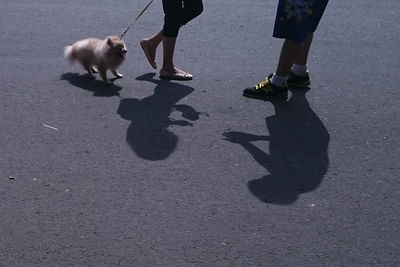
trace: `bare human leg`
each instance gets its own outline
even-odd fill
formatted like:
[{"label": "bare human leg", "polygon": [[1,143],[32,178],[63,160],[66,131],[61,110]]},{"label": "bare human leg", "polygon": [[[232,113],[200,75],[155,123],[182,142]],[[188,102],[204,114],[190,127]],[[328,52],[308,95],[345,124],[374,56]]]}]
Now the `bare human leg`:
[{"label": "bare human leg", "polygon": [[298,56],[303,50],[303,43],[297,43],[291,40],[287,39],[286,39],[283,44],[281,51],[277,68],[275,74],[281,77],[287,77],[289,74],[291,68],[295,62]]},{"label": "bare human leg", "polygon": [[163,78],[181,80],[191,80],[193,76],[190,74],[186,72],[175,67],[173,60],[176,41],[177,37],[169,37],[163,36],[163,67],[161,71],[160,72],[160,77]]}]

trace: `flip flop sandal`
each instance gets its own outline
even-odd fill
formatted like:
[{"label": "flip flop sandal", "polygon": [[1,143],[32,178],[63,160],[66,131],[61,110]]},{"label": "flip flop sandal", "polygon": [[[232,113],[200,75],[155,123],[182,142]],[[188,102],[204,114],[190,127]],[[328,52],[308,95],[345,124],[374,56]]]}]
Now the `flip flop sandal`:
[{"label": "flip flop sandal", "polygon": [[186,73],[171,73],[162,69],[160,71],[160,79],[175,80],[183,80],[181,81],[187,80],[191,80],[193,79],[193,75],[185,72]]},{"label": "flip flop sandal", "polygon": [[151,66],[155,69],[157,69],[157,65],[155,61],[151,57],[149,45],[148,41],[144,40],[142,40],[141,39],[140,44],[144,52],[147,59]]}]

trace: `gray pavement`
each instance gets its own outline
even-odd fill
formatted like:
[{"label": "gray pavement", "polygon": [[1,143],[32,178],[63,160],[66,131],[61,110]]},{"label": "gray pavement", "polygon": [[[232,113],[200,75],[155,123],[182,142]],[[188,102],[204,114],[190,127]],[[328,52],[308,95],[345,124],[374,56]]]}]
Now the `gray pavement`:
[{"label": "gray pavement", "polygon": [[[378,2],[370,0],[331,1],[315,37],[309,63],[313,85],[309,91],[293,91],[287,103],[274,104],[242,97],[242,89],[259,81],[274,69],[282,41],[271,37],[277,1],[243,1],[235,0],[205,1],[204,13],[181,30],[177,45],[175,64],[196,76],[191,82],[161,82],[146,61],[138,42],[159,30],[162,24],[162,3],[157,0],[126,36],[128,59],[119,70],[126,76],[107,88],[99,81],[89,81],[78,65],[70,66],[63,56],[63,47],[81,38],[121,34],[147,2],[139,1],[55,1],[0,1],[0,91],[0,266],[400,266],[399,151],[400,123],[398,73],[400,69],[399,42],[400,1],[392,0]],[[161,49],[156,56],[161,63]]]}]

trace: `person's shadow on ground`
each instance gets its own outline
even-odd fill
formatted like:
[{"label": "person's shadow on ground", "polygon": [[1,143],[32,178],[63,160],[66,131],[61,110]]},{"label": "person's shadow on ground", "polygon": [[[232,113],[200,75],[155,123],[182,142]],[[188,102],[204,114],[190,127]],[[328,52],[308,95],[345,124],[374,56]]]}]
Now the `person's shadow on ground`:
[{"label": "person's shadow on ground", "polygon": [[[123,88],[119,86],[114,84],[107,84],[100,80],[92,79],[86,74],[73,73],[69,72],[70,73],[65,73],[61,76],[61,80],[66,80],[72,85],[93,93],[94,96],[103,97],[119,96],[119,91]],[[108,79],[112,82],[118,79],[113,77],[112,79]]]},{"label": "person's shadow on ground", "polygon": [[[167,128],[172,125],[183,126],[190,126],[194,125],[190,121],[195,121],[199,119],[200,112],[198,112],[190,106],[177,104],[177,102],[194,91],[191,87],[168,81],[153,79],[155,73],[150,73],[137,77],[136,80],[145,80],[156,84],[153,95],[142,99],[125,99],[121,100],[118,113],[121,117],[132,122],[127,132],[127,141],[138,156],[144,159],[153,161],[166,159],[176,148],[178,141],[178,137]],[[183,118],[188,120],[175,120],[170,118],[170,114],[175,110],[181,113]]]},{"label": "person's shadow on ground", "polygon": [[[253,157],[259,164],[267,169],[270,174],[255,180],[249,182],[248,187],[252,194],[264,202],[269,203],[286,205],[295,202],[298,198],[300,194],[312,191],[318,187],[327,171],[329,166],[328,149],[330,137],[327,130],[321,121],[311,108],[305,96],[307,90],[293,90],[291,98],[288,102],[279,102],[273,103],[276,113],[275,115],[265,119],[270,136],[260,136],[242,132],[224,132],[225,140],[242,145]],[[251,142],[256,141],[269,141],[269,154],[263,151]]]}]

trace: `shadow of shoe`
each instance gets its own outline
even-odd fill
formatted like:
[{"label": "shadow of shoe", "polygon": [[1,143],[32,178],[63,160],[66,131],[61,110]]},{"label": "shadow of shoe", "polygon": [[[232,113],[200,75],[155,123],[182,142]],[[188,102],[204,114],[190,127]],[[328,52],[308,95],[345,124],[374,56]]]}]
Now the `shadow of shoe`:
[{"label": "shadow of shoe", "polygon": [[[269,174],[257,179],[253,180],[248,183],[248,188],[251,193],[263,202],[283,205],[287,205],[296,201],[301,194],[315,190],[320,184],[329,167],[328,148],[330,137],[328,131],[315,113],[311,108],[305,96],[307,90],[292,90],[293,93],[288,102],[273,102],[276,114],[266,118],[266,125],[270,136],[262,136],[238,132],[228,132],[224,133],[225,139],[233,143],[239,144],[251,154],[256,162],[265,168]],[[269,153],[262,150],[253,143],[256,141],[269,141]]]}]

